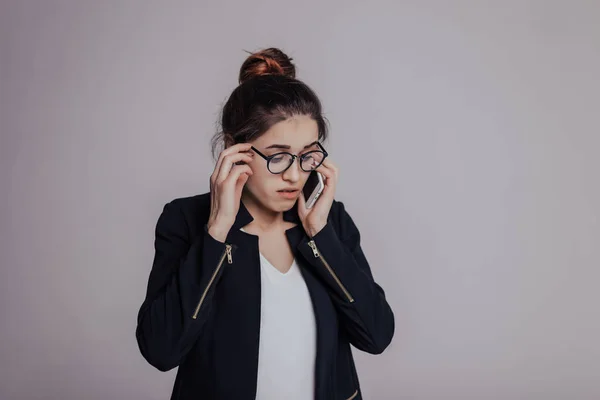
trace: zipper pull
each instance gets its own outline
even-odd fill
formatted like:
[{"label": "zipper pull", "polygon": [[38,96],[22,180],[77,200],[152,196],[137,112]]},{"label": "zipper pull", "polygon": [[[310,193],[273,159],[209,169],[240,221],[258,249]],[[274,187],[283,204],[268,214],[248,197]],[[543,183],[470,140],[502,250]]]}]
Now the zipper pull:
[{"label": "zipper pull", "polygon": [[233,260],[232,259],[232,251],[231,253],[232,246],[228,244],[226,246],[226,250],[228,262],[230,264],[232,264]]},{"label": "zipper pull", "polygon": [[319,257],[319,253],[318,251],[315,243],[314,240],[312,240],[308,242],[308,244],[311,248],[313,252],[315,258],[317,258]]}]

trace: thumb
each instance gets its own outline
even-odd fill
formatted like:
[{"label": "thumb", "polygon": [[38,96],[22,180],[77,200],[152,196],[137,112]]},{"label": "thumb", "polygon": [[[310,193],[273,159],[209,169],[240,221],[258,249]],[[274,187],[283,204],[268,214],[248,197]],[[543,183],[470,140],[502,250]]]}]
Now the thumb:
[{"label": "thumb", "polygon": [[307,209],[306,208],[306,202],[303,193],[301,193],[298,198],[297,206],[298,208],[298,213],[301,219],[302,220],[303,220],[306,214]]},{"label": "thumb", "polygon": [[241,190],[244,186],[248,180],[250,175],[249,174],[244,172],[245,173],[240,174],[236,182],[236,188],[237,190]]},{"label": "thumb", "polygon": [[241,173],[238,179],[238,182],[246,183],[250,176],[251,176],[252,172],[245,172]]}]

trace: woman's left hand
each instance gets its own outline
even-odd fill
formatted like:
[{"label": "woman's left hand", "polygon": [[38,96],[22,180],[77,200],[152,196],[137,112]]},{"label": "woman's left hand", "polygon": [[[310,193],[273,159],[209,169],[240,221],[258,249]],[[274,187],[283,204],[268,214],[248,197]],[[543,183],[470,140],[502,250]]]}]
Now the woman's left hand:
[{"label": "woman's left hand", "polygon": [[325,188],[311,209],[307,209],[303,194],[300,194],[298,201],[298,213],[305,231],[310,237],[314,237],[327,223],[327,218],[329,214],[334,198],[336,186],[339,174],[339,169],[330,159],[326,159],[316,170],[322,174],[324,181]]}]

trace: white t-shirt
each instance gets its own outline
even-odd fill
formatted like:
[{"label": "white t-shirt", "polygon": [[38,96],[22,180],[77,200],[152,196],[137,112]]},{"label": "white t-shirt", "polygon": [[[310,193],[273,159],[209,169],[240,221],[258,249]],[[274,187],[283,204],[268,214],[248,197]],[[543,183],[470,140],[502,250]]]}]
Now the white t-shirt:
[{"label": "white t-shirt", "polygon": [[256,400],[313,400],[315,385],[316,325],[311,298],[295,258],[290,269],[283,275],[260,253],[261,273],[261,313],[257,389]]}]

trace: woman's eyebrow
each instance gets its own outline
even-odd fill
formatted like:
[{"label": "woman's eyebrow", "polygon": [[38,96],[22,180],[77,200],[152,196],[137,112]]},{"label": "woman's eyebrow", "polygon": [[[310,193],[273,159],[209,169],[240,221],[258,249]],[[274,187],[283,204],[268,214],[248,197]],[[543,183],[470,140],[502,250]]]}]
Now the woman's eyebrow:
[{"label": "woman's eyebrow", "polygon": [[[265,150],[274,148],[275,149],[283,149],[287,150],[291,149],[291,146],[282,144],[273,144],[265,148]],[[303,149],[306,149],[315,145],[319,142],[317,141],[315,141],[305,146],[304,147]]]}]

